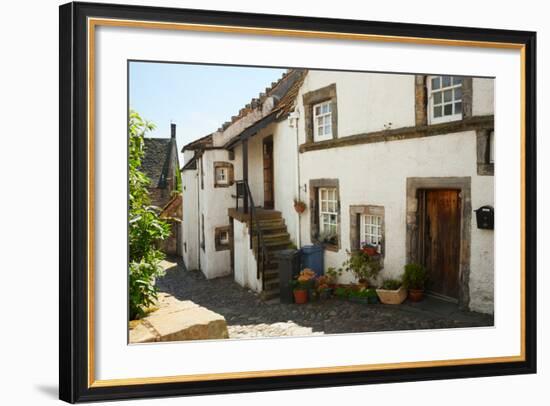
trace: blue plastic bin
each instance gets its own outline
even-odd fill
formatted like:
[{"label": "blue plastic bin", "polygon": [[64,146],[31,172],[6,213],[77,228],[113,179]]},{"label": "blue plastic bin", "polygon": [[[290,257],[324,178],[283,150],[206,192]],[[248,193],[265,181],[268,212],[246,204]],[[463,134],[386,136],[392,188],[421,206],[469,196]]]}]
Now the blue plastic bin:
[{"label": "blue plastic bin", "polygon": [[301,247],[301,269],[308,268],[312,269],[318,277],[324,274],[324,247],[319,244],[315,245],[309,245]]}]

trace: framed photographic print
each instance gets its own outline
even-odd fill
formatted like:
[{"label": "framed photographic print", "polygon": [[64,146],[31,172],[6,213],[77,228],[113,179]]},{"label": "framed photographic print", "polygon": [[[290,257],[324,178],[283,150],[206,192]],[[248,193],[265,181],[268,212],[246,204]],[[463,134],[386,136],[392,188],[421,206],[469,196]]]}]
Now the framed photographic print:
[{"label": "framed photographic print", "polygon": [[535,33],[531,32],[85,3],[68,3],[60,8],[60,398],[69,402],[284,389],[531,373],[536,372],[536,276]]}]

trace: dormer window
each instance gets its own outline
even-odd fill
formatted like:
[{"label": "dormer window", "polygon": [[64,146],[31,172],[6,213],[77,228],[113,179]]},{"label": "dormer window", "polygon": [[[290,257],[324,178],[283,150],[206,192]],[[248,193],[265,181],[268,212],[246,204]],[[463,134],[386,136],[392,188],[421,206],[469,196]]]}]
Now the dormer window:
[{"label": "dormer window", "polygon": [[429,116],[430,124],[459,120],[463,119],[463,78],[451,76],[430,76],[428,79],[428,93],[429,97],[428,104]]}]

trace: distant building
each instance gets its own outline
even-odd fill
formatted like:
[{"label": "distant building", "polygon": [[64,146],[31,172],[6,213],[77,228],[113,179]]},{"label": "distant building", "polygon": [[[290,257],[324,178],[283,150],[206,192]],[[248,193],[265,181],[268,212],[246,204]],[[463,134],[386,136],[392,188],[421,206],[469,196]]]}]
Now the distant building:
[{"label": "distant building", "polygon": [[160,216],[170,224],[171,234],[168,238],[160,243],[160,249],[167,254],[181,256],[181,248],[182,246],[181,237],[182,201],[181,190],[181,177],[179,165],[178,151],[176,139],[176,125],[171,123],[171,138],[144,138],[144,148],[145,152],[142,162],[141,169],[149,178],[151,182],[148,188],[152,206],[158,207]]},{"label": "distant building", "polygon": [[173,193],[181,182],[179,167],[178,149],[176,139],[176,124],[171,124],[171,138],[144,138],[145,147],[144,145],[145,154],[142,160],[141,169],[150,178],[149,192],[151,200],[151,204],[162,209],[169,202],[172,197]]}]

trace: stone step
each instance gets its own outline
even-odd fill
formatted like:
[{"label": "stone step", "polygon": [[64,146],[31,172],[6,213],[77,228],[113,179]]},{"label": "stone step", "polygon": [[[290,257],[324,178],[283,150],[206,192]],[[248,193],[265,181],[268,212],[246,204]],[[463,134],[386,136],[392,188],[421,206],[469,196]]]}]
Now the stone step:
[{"label": "stone step", "polygon": [[[260,220],[259,223],[260,227],[265,228],[275,226],[280,226],[285,225],[285,223],[284,219],[280,218],[276,219],[270,219]],[[256,227],[258,223],[254,222],[253,225],[254,229]]]},{"label": "stone step", "polygon": [[272,290],[276,289],[279,290],[279,279],[277,278],[273,278],[271,279],[265,279],[264,282],[265,290]]},{"label": "stone step", "polygon": [[264,272],[264,279],[265,281],[274,279],[279,280],[279,276],[278,269],[265,269]]},{"label": "stone step", "polygon": [[279,298],[279,289],[278,287],[275,289],[269,289],[271,290],[265,289],[267,290],[262,291],[261,296],[262,300],[267,301]]}]

